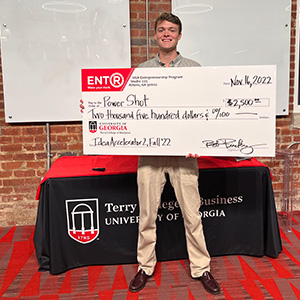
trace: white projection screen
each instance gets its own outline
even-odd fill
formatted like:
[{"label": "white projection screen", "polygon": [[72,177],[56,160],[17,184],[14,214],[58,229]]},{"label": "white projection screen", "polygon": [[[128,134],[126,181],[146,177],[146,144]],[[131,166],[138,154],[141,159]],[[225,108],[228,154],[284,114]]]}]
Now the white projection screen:
[{"label": "white projection screen", "polygon": [[4,89],[5,117],[6,122],[40,122],[73,121],[80,120],[79,103],[81,96],[81,68],[127,68],[131,66],[130,57],[130,35],[129,0],[107,0],[53,1],[29,0],[0,0],[0,33],[2,66]]},{"label": "white projection screen", "polygon": [[290,0],[280,0],[280,1],[268,0],[172,0],[172,12],[181,18],[183,25],[183,36],[179,43],[179,51],[185,56],[195,60],[204,66],[249,65],[277,65],[277,96],[276,115],[288,115],[289,109],[289,84],[290,42],[290,21],[291,17]]}]

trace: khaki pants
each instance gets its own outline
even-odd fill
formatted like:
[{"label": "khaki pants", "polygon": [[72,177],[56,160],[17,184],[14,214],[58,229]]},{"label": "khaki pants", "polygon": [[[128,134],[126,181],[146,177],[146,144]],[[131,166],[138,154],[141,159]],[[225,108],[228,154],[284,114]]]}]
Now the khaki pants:
[{"label": "khaki pants", "polygon": [[200,199],[198,187],[198,166],[196,158],[175,157],[169,156],[165,157],[159,156],[155,157],[149,156],[143,156],[139,158],[137,177],[140,214],[137,257],[139,264],[139,269],[143,269],[147,275],[152,275],[156,264],[156,255],[155,251],[156,237],[156,222],[158,209],[161,200],[161,196],[166,180],[166,174],[169,174],[170,181],[174,189],[177,200],[179,203],[184,220],[186,239],[192,277],[199,277],[206,271],[210,271],[210,256],[206,248],[201,219],[199,212],[200,204]]}]

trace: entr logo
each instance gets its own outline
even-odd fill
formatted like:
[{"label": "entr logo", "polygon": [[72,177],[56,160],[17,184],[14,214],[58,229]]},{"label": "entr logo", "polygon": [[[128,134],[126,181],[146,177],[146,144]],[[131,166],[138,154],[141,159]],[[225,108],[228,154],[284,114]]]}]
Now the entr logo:
[{"label": "entr logo", "polygon": [[123,125],[100,125],[99,128],[100,131],[127,131],[127,127]]},{"label": "entr logo", "polygon": [[93,199],[84,199],[66,200],[66,211],[68,232],[69,236],[76,241],[80,243],[85,244],[89,243],[96,239],[99,234],[99,220],[98,199],[97,198]]},{"label": "entr logo", "polygon": [[110,86],[110,85],[116,88],[117,88],[121,87],[124,83],[124,78],[122,74],[118,73],[115,73],[109,76],[88,76],[87,79],[87,84],[90,85],[99,85],[104,87],[106,86]]},{"label": "entr logo", "polygon": [[82,92],[97,91],[122,91],[126,85],[134,70],[133,68],[126,68],[122,69],[82,69]]}]

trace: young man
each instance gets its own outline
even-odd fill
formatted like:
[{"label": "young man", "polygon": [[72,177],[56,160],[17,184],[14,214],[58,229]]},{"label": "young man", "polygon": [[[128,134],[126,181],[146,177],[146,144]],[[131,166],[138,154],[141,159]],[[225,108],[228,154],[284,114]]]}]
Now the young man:
[{"label": "young man", "polygon": [[[141,156],[139,159],[137,175],[140,214],[137,255],[139,265],[137,273],[131,282],[129,288],[130,292],[138,292],[144,288],[149,277],[153,274],[156,263],[155,245],[156,243],[156,223],[157,213],[163,188],[166,182],[166,174],[169,174],[170,181],[173,187],[183,215],[186,235],[187,247],[190,263],[191,276],[195,279],[200,280],[206,290],[213,294],[220,294],[220,287],[213,277],[210,273],[210,256],[206,248],[201,219],[199,212],[200,204],[200,197],[198,187],[198,172],[197,155],[188,154],[187,157],[161,156]],[[177,45],[182,36],[181,31],[182,27],[180,19],[176,16],[170,13],[164,13],[158,17],[155,23],[155,39],[159,48],[159,52],[156,57],[139,65],[139,67],[149,68],[150,67],[195,67],[200,66],[197,62],[183,57],[177,52]]]}]

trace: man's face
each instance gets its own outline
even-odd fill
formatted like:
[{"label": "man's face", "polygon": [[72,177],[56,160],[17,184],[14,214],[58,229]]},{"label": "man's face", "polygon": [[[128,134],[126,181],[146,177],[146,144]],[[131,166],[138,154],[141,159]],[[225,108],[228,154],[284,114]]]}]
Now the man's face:
[{"label": "man's face", "polygon": [[172,23],[168,21],[165,20],[157,24],[157,27],[155,35],[155,39],[157,42],[158,46],[161,50],[169,52],[175,50],[179,40],[181,39],[181,33],[179,33],[179,25]]}]

